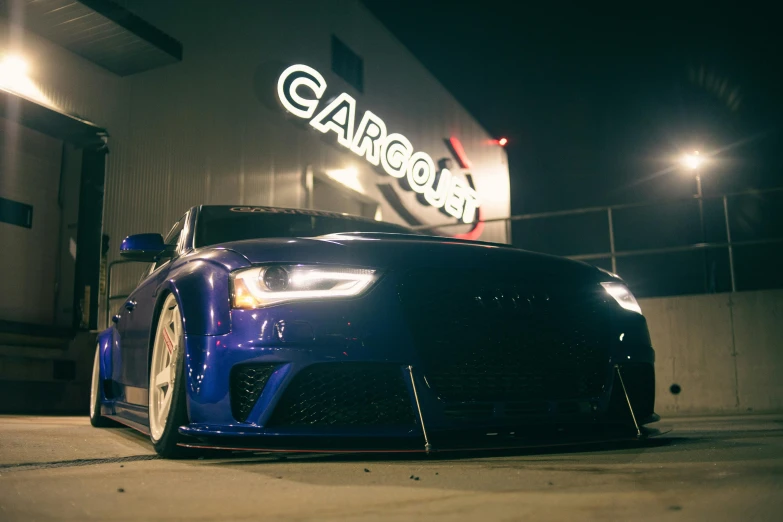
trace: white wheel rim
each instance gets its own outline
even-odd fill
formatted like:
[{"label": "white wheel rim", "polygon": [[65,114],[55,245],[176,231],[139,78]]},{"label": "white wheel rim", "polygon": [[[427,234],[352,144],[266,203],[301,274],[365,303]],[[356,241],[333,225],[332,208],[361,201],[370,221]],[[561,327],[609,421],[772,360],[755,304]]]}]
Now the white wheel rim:
[{"label": "white wheel rim", "polygon": [[95,352],[94,363],[92,374],[90,396],[90,417],[93,418],[98,415],[100,407],[97,400],[99,391],[100,379],[100,372],[99,368],[100,360],[99,353],[100,355],[100,346],[98,345]]},{"label": "white wheel rim", "polygon": [[157,327],[153,348],[149,388],[149,417],[151,437],[155,441],[159,440],[163,435],[172,405],[172,398],[175,386],[177,360],[182,346],[182,324],[180,312],[175,298],[170,293],[163,306]]}]

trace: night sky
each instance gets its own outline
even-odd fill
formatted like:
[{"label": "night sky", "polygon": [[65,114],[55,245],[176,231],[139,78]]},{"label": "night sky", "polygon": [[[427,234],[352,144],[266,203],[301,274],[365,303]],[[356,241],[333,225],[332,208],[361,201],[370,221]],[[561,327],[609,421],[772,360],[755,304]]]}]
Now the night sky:
[{"label": "night sky", "polygon": [[593,3],[559,2],[547,7],[525,2],[460,2],[440,0],[363,0],[367,6],[492,134],[509,138],[513,214],[692,195],[696,182],[675,165],[682,152],[696,149],[713,155],[703,171],[705,194],[783,185],[781,122],[783,115],[783,40],[780,20],[766,7],[754,7],[746,2],[722,5],[712,2],[696,7],[660,3],[620,4],[615,9]]}]

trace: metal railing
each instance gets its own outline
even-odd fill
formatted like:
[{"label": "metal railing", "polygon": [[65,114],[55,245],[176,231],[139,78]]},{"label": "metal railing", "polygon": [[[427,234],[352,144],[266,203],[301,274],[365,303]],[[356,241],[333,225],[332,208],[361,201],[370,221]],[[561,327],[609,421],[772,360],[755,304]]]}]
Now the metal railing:
[{"label": "metal railing", "polygon": [[[602,259],[611,259],[612,272],[617,272],[617,258],[655,254],[669,254],[692,251],[716,249],[727,249],[728,255],[731,292],[737,292],[736,273],[734,254],[735,247],[783,243],[783,236],[770,238],[733,241],[729,207],[729,198],[744,196],[759,196],[767,194],[783,193],[783,187],[769,189],[751,190],[717,195],[691,196],[693,197],[622,204],[517,215],[504,218],[486,219],[484,223],[503,222],[507,224],[508,243],[513,244],[511,234],[511,223],[530,220],[542,220],[560,217],[604,213],[606,217],[606,227],[609,250],[585,254],[567,254],[563,256],[573,259],[586,261]],[[703,241],[682,246],[618,250],[616,246],[615,227],[615,213],[619,210],[658,206],[656,205],[683,203],[707,200],[722,200],[722,207],[726,241],[714,242]],[[419,226],[414,228],[418,230],[439,230],[466,225],[459,223]]]}]

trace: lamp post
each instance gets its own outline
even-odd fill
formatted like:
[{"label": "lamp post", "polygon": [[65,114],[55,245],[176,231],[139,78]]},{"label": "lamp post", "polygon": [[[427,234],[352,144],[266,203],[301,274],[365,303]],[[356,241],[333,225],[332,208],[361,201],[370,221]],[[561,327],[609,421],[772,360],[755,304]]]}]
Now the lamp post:
[{"label": "lamp post", "polygon": [[[695,174],[697,190],[697,198],[699,213],[701,236],[701,243],[706,245],[707,241],[706,236],[706,230],[704,217],[703,196],[701,180],[701,167],[704,160],[697,150],[691,154],[687,154],[681,159],[684,166]],[[705,292],[709,291],[709,284],[707,252],[705,247],[704,255],[705,261],[704,280]]]}]

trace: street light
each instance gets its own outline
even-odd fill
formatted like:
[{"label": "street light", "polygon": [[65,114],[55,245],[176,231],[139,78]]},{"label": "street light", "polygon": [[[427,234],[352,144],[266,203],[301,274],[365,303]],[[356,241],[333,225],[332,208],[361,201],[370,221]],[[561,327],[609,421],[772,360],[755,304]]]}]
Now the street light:
[{"label": "street light", "polygon": [[[701,233],[701,240],[702,244],[706,244],[706,230],[704,218],[703,197],[701,178],[701,167],[704,163],[704,159],[697,150],[691,154],[687,154],[683,156],[681,161],[684,167],[693,172],[695,176],[697,187],[697,195]],[[705,248],[705,291],[709,289],[708,276],[708,264],[706,256],[707,252]]]},{"label": "street light", "polygon": [[[702,189],[700,172],[701,174],[701,167],[704,162],[704,159],[697,150],[692,153],[684,155],[682,159],[682,164],[688,169],[694,172],[697,184],[697,195],[699,202],[700,213],[702,213]],[[703,215],[702,217],[702,226],[703,224]]]},{"label": "street light", "polygon": [[703,156],[702,158],[697,150],[692,154],[687,154],[682,158],[682,162],[685,167],[691,170],[698,170],[703,162]]},{"label": "street light", "polygon": [[706,236],[704,228],[703,209],[703,197],[701,181],[701,167],[704,161],[703,157],[699,153],[698,151],[695,151],[691,154],[686,154],[682,159],[682,163],[686,168],[695,173],[695,177],[697,184],[697,195],[699,206],[701,226],[702,228],[702,242],[706,242]]}]

